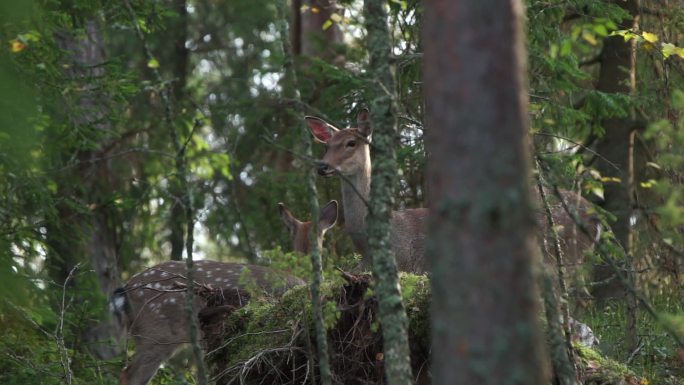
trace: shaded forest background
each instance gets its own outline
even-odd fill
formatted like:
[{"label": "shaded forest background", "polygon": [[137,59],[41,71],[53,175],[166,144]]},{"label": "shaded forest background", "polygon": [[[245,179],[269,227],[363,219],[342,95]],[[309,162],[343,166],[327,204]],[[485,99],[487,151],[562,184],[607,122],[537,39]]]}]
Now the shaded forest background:
[{"label": "shaded forest background", "polygon": [[[41,375],[41,383],[62,383],[61,361],[70,356],[75,378],[82,383],[115,383],[121,364],[119,348],[110,342],[107,296],[131,275],[159,262],[184,258],[189,242],[194,258],[272,264],[300,275],[308,274],[307,259],[292,255],[290,238],[278,215],[277,202],[284,202],[299,218],[309,219],[309,191],[305,181],[314,166],[302,117],[316,115],[343,128],[353,123],[359,108],[368,104],[373,86],[360,1],[266,0],[236,1],[27,1],[0,4],[0,270],[0,330],[0,378],[4,384],[24,384]],[[684,6],[678,1],[527,0],[526,4],[530,122],[536,165],[548,184],[579,193],[596,203],[624,253],[616,251],[617,263],[639,293],[658,314],[657,320],[630,303],[631,292],[615,278],[614,270],[598,257],[593,258],[586,289],[594,299],[576,310],[601,339],[604,353],[632,365],[659,384],[682,384],[684,352],[667,332],[683,332],[684,187]],[[391,98],[397,107],[399,126],[396,208],[426,207],[429,187],[425,175],[425,100],[422,88],[422,2],[412,0],[387,1],[393,50],[392,63],[398,88]],[[323,249],[325,268],[356,266],[351,242],[340,229],[329,232]],[[322,203],[339,198],[339,180],[317,178],[318,199]],[[183,373],[170,368],[159,383],[173,383]],[[295,85],[285,71],[291,63],[296,74]],[[318,159],[323,146],[314,146],[314,159]]]}]

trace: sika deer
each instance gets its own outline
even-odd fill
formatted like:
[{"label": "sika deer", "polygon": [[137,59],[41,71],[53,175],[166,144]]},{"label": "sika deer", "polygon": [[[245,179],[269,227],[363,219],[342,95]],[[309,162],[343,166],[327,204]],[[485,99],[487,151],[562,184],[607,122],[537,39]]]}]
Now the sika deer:
[{"label": "sika deer", "polygon": [[[131,361],[120,375],[120,385],[146,385],[156,372],[160,364],[169,358],[182,346],[190,342],[189,325],[185,308],[186,292],[181,288],[186,282],[186,267],[184,262],[170,261],[153,266],[134,276],[121,288],[114,291],[109,305],[113,313],[121,322],[135,342],[136,352]],[[209,285],[225,292],[242,289],[247,285],[251,288],[256,287],[268,294],[278,294],[293,286],[305,284],[302,280],[263,266],[201,260],[195,262],[194,280],[198,284]],[[196,295],[193,306],[195,317],[205,306],[204,300]]]},{"label": "sika deer", "polygon": [[[345,224],[345,231],[351,238],[357,250],[364,258],[367,267],[370,261],[367,242],[366,225],[367,205],[370,191],[371,171],[370,145],[372,132],[367,109],[362,109],[357,117],[358,128],[339,129],[321,119],[313,117],[305,117],[306,122],[316,141],[326,144],[326,151],[318,170],[319,175],[329,177],[337,173],[342,176],[342,200]],[[424,243],[426,228],[426,220],[430,210],[423,208],[392,211],[391,224],[391,246],[394,251],[399,271],[426,272],[426,263],[424,253]],[[593,239],[578,231],[571,216],[556,202],[552,207],[552,215],[557,228],[566,264],[571,268],[576,268],[584,262],[584,253],[593,247]],[[592,222],[590,227],[596,234],[598,223],[592,213],[592,205],[585,199],[568,191],[562,191],[561,194],[571,210],[577,210],[581,219]],[[541,229],[548,229],[546,217],[540,209],[537,219]],[[536,201],[540,200],[535,190]]]},{"label": "sika deer", "polygon": [[[168,261],[149,268],[131,278],[124,287],[115,290],[110,301],[110,308],[135,340],[136,352],[131,362],[121,373],[120,380],[121,385],[146,385],[156,372],[160,364],[172,356],[181,346],[190,342],[189,325],[185,311],[185,290],[174,288],[186,283],[186,268],[184,262]],[[194,281],[199,284],[209,285],[224,292],[243,290],[247,284],[250,288],[256,287],[268,294],[278,294],[290,287],[306,283],[302,280],[263,266],[202,260],[195,263]],[[295,252],[306,254],[310,251],[309,238],[311,222],[302,222],[293,217],[283,204],[278,203],[281,217],[291,232]],[[336,223],[338,211],[337,201],[331,201],[321,209],[316,237],[319,246],[321,248],[325,232]],[[195,296],[194,310],[196,316],[205,306],[204,299]]]},{"label": "sika deer", "polygon": [[[339,129],[321,119],[313,117],[305,117],[308,126],[317,141],[326,144],[327,150],[322,160],[323,164],[318,169],[319,175],[329,177],[336,173],[342,175],[342,199],[346,233],[350,236],[357,250],[362,256],[366,266],[371,265],[366,232],[366,218],[368,211],[366,204],[369,198],[371,174],[370,144],[372,131],[368,118],[368,110],[363,109],[358,116],[358,128]],[[390,242],[400,271],[425,272],[424,243],[428,209],[420,208],[392,212]]]},{"label": "sika deer", "polygon": [[[293,251],[303,255],[309,254],[310,250],[310,235],[311,221],[303,222],[294,217],[283,203],[278,203],[281,218],[283,222],[289,230],[293,241]],[[320,210],[318,223],[317,236],[319,251],[322,247],[323,238],[327,230],[334,226],[337,220],[338,212],[338,205],[337,201],[333,200],[329,202]]]}]

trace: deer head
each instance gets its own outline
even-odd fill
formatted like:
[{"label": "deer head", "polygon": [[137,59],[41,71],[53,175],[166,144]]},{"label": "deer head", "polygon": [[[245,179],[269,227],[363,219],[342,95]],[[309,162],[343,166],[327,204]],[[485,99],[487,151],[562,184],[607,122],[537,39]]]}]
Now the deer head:
[{"label": "deer head", "polygon": [[307,116],[305,120],[316,141],[326,145],[326,152],[318,169],[319,176],[331,176],[335,171],[345,176],[352,176],[362,172],[370,175],[370,145],[372,130],[369,121],[369,113],[368,109],[362,109],[357,116],[357,127],[341,130],[319,118]]},{"label": "deer head", "polygon": [[[311,221],[304,222],[297,219],[291,213],[283,203],[278,203],[281,219],[290,232],[293,242],[293,251],[297,253],[305,255],[310,252],[310,239]],[[318,244],[319,250],[322,248],[323,239],[326,231],[335,225],[338,215],[338,201],[332,200],[325,205],[320,211],[319,215],[318,226],[316,233],[316,239]]]}]

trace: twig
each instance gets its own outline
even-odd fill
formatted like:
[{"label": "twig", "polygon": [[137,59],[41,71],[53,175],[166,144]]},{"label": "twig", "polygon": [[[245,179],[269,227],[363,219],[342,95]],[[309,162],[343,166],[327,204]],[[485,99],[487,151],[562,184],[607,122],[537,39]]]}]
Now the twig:
[{"label": "twig", "polygon": [[544,133],[541,132],[533,134],[539,136],[546,136],[564,140],[571,143],[576,146],[577,146],[598,157],[606,162],[617,171],[621,171],[620,167],[603,156],[594,150],[588,147],[581,143],[575,141],[571,139],[558,134]]},{"label": "twig", "polygon": [[65,346],[63,333],[64,321],[67,306],[66,303],[66,297],[67,287],[74,274],[80,267],[80,261],[71,270],[63,283],[59,322],[54,336],[60,353],[60,359],[64,374],[64,378],[67,385],[71,385],[73,374],[70,367],[70,359],[69,354]]}]

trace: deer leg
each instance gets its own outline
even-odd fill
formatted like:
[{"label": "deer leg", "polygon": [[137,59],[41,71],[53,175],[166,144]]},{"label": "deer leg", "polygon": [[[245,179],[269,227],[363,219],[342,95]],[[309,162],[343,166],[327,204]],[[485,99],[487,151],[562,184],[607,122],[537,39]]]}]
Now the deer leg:
[{"label": "deer leg", "polygon": [[170,358],[179,346],[178,344],[147,344],[136,347],[136,352],[133,357],[131,362],[122,372],[120,376],[120,385],[146,385],[155,374],[162,362]]}]

